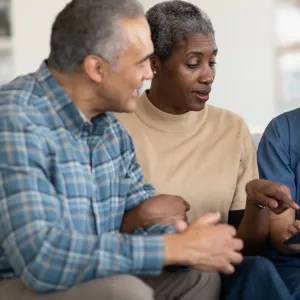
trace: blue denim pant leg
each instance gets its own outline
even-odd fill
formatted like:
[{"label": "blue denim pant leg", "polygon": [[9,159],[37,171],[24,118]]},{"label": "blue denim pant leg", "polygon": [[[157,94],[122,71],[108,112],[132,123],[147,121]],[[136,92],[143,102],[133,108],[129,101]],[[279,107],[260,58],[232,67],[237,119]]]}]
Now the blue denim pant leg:
[{"label": "blue denim pant leg", "polygon": [[269,299],[274,300],[293,300],[295,299],[290,292],[283,280],[282,280],[273,263],[266,258],[257,256],[258,257],[245,257],[242,263],[236,267],[236,272],[232,275],[226,276],[222,276],[222,300],[265,300]]},{"label": "blue denim pant leg", "polygon": [[290,292],[293,296],[295,300],[300,300],[300,258],[298,257],[283,257],[279,262],[277,261],[275,262],[275,266],[279,274],[286,285]]}]

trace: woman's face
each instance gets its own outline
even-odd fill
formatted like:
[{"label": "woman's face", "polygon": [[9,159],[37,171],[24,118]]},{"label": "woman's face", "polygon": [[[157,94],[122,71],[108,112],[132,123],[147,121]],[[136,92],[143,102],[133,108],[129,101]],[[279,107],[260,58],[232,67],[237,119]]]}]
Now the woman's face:
[{"label": "woman's face", "polygon": [[161,103],[164,107],[168,106],[168,113],[181,114],[190,111],[199,111],[204,108],[206,101],[208,101],[215,75],[215,69],[217,50],[214,34],[205,35],[199,34],[194,34],[185,38],[182,44],[174,49],[170,58],[166,61],[162,62],[156,57],[153,61],[153,67],[157,72],[156,78],[162,97],[167,103]]}]

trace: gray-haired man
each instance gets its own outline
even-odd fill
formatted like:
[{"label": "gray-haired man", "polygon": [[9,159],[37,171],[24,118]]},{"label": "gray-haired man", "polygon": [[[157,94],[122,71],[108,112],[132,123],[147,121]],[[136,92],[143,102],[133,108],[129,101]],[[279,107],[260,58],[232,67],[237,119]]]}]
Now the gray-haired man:
[{"label": "gray-haired man", "polygon": [[[234,270],[232,265],[241,261],[242,242],[235,238],[235,229],[226,225],[216,225],[219,219],[218,214],[209,214],[197,220],[187,228],[185,221],[188,204],[179,197],[163,195],[155,197],[153,187],[144,183],[140,168],[136,161],[133,145],[129,135],[110,112],[129,112],[134,111],[139,88],[144,80],[153,78],[148,59],[153,51],[149,27],[140,5],[134,0],[73,0],[58,15],[52,29],[50,56],[35,73],[23,76],[0,88],[0,250],[0,300],[23,300],[52,299],[56,300],[99,299],[145,300],[150,299],[217,299],[219,292],[219,280],[216,273],[202,273],[196,270],[214,270],[230,273]],[[166,265],[193,265],[195,270],[188,270],[160,274]],[[168,203],[167,208],[163,213],[155,213],[153,207],[160,202]],[[166,220],[177,221],[177,229],[167,224]]]}]

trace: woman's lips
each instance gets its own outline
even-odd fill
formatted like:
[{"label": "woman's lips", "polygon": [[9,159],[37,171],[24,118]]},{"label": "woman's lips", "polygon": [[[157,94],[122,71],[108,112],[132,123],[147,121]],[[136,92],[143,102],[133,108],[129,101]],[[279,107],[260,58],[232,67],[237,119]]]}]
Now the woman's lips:
[{"label": "woman's lips", "polygon": [[198,101],[203,102],[205,102],[209,100],[209,92],[206,93],[204,92],[193,91],[192,93]]}]

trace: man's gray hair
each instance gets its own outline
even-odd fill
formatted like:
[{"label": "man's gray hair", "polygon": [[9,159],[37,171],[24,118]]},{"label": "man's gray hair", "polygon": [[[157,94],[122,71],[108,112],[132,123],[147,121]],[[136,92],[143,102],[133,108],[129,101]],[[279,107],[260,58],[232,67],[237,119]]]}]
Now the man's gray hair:
[{"label": "man's gray hair", "polygon": [[155,5],[147,11],[146,16],[150,26],[152,39],[154,46],[154,53],[162,60],[166,60],[170,57],[175,46],[179,45],[183,40],[183,38],[189,35],[198,33],[206,35],[210,34],[214,34],[214,29],[210,19],[205,12],[193,4],[183,1],[176,0],[174,1],[166,1]]},{"label": "man's gray hair", "polygon": [[101,57],[107,61],[112,65],[116,64],[118,58],[128,45],[126,38],[123,33],[121,21],[124,19],[129,19],[144,15],[144,11],[142,6],[137,0],[73,0],[65,6],[65,7],[57,16],[52,27],[50,56],[48,60],[50,65],[60,71],[69,72],[76,70],[88,55],[96,55]]}]

